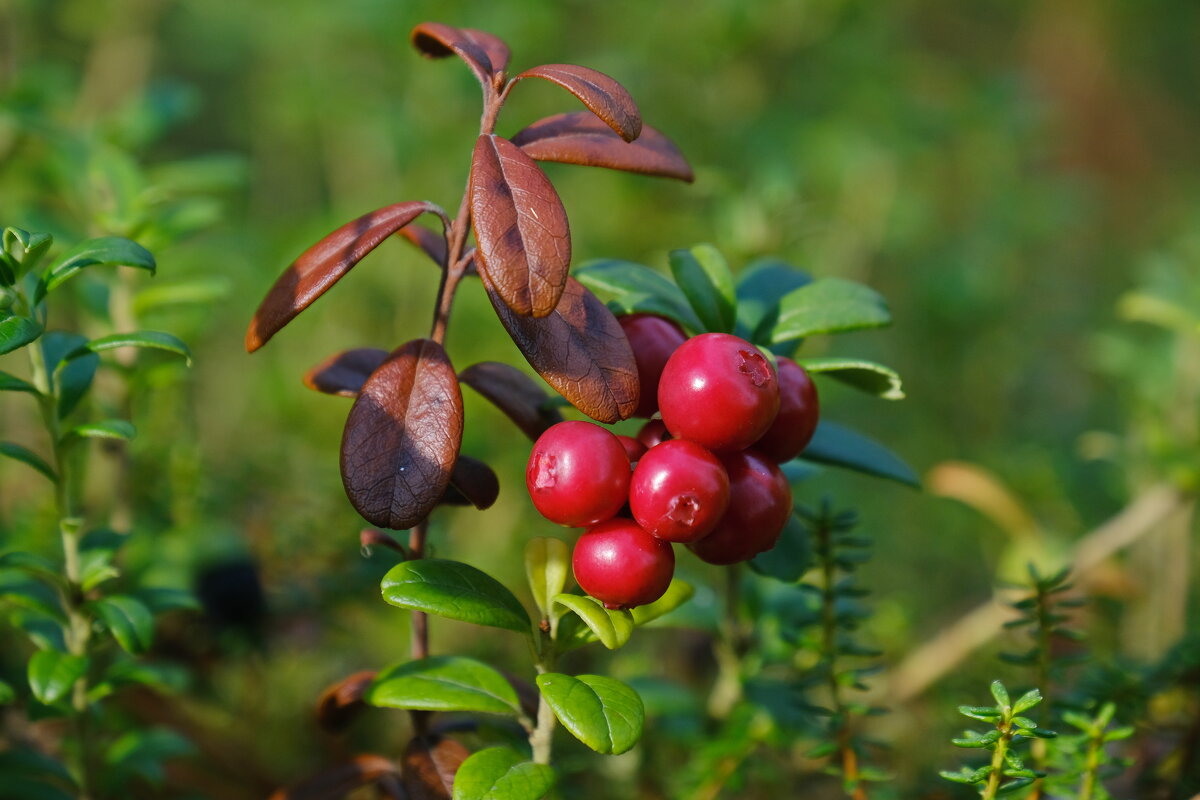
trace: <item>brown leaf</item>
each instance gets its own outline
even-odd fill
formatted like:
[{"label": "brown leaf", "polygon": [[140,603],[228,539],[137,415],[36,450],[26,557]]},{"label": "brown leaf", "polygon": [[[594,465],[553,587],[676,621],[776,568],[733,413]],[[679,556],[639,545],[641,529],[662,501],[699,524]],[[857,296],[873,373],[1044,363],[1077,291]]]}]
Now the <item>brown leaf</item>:
[{"label": "brown leaf", "polygon": [[[447,245],[445,236],[425,227],[413,224],[401,229],[397,234],[422,250],[438,265],[444,269],[446,265],[447,255]],[[468,260],[464,274],[472,275],[476,273],[472,252],[468,250]]]},{"label": "brown leaf", "polygon": [[401,782],[411,800],[451,800],[454,777],[461,763],[469,756],[469,752],[460,744],[453,740],[436,736],[413,737],[406,748],[402,761]]},{"label": "brown leaf", "polygon": [[459,28],[437,22],[426,22],[418,25],[411,31],[411,39],[415,47],[424,55],[431,58],[443,58],[455,53],[468,65],[483,85],[491,85],[492,77],[506,67],[510,56],[510,50],[502,40],[491,34],[473,29]]},{"label": "brown leaf", "polygon": [[691,182],[695,178],[692,169],[681,153],[669,139],[652,127],[644,126],[638,139],[632,142],[624,142],[604,123],[588,112],[571,112],[545,118],[518,132],[512,139],[525,153],[537,160],[601,167],[670,178]]},{"label": "brown leaf", "polygon": [[357,348],[336,353],[310,369],[303,377],[304,384],[309,388],[319,392],[348,397],[356,397],[367,379],[388,357],[388,351],[376,348]]},{"label": "brown leaf", "polygon": [[479,460],[460,454],[455,464],[448,487],[440,502],[449,505],[471,505],[480,510],[488,509],[496,501],[499,491],[499,481],[494,471],[485,463]]},{"label": "brown leaf", "polygon": [[368,706],[362,700],[362,696],[375,678],[376,672],[371,670],[354,673],[331,685],[324,690],[317,701],[316,714],[318,724],[324,729],[330,732],[341,732]]},{"label": "brown leaf", "polygon": [[373,525],[393,529],[407,529],[424,519],[436,505],[448,485],[461,442],[463,419],[462,396],[451,364],[441,345],[429,339],[416,339],[396,350],[367,380],[347,419],[341,447],[341,470],[345,489],[354,508]]},{"label": "brown leaf", "polygon": [[380,243],[431,207],[425,202],[408,202],[390,205],[367,214],[335,230],[308,249],[278,278],[259,307],[247,331],[245,345],[248,352],[253,352],[262,346],[277,332],[325,292]]},{"label": "brown leaf", "polygon": [[495,362],[480,362],[465,369],[459,376],[460,381],[474,389],[510,418],[530,440],[536,440],[547,428],[564,420],[558,409],[549,404],[550,396],[542,387],[522,371],[505,363]]},{"label": "brown leaf", "polygon": [[287,789],[281,789],[272,794],[270,800],[340,800],[356,789],[374,784],[400,772],[397,767],[390,759],[375,754],[361,754],[354,757],[350,762],[329,767]]},{"label": "brown leaf", "polygon": [[578,97],[593,113],[607,124],[625,141],[632,141],[638,138],[642,128],[640,114],[635,102],[626,89],[614,79],[598,71],[580,66],[564,64],[550,64],[536,67],[520,73],[515,80],[532,77],[543,78],[559,85]]},{"label": "brown leaf", "polygon": [[494,135],[479,136],[473,155],[469,189],[473,225],[478,249],[476,262],[511,310],[523,316],[544,317],[553,311],[563,290],[571,257],[570,233],[565,210],[553,185],[533,160],[508,140]]},{"label": "brown leaf", "polygon": [[610,423],[630,417],[636,409],[639,396],[638,376],[632,351],[620,325],[604,303],[573,278],[569,278],[560,303],[552,314],[544,318],[522,317],[512,312],[492,289],[485,274],[483,279],[493,306],[501,321],[527,360],[544,379],[578,409],[599,422]]}]

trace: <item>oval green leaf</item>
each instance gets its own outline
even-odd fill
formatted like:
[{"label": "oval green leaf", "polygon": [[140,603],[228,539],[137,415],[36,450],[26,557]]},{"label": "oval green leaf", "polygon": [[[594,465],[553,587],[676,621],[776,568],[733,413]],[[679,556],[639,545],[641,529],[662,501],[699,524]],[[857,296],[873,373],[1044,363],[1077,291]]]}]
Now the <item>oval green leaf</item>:
[{"label": "oval green leaf", "polygon": [[628,314],[638,312],[656,314],[673,320],[692,333],[703,333],[705,328],[680,289],[665,276],[647,266],[633,262],[614,259],[587,262],[574,271],[576,279],[604,299],[617,314]]},{"label": "oval green leaf", "polygon": [[630,611],[622,609],[611,610],[604,607],[602,603],[591,597],[571,594],[558,594],[553,598],[553,602],[568,608],[578,616],[597,639],[608,649],[616,649],[628,642],[634,627],[634,621]]},{"label": "oval green leaf", "polygon": [[42,332],[42,326],[35,320],[21,316],[9,316],[0,321],[0,355],[13,351],[30,343],[37,339]]},{"label": "oval green leaf", "polygon": [[736,319],[736,299],[732,275],[724,258],[712,245],[702,244],[687,250],[675,250],[670,253],[669,263],[676,282],[703,323],[707,332],[732,332]]},{"label": "oval green leaf", "polygon": [[110,266],[128,266],[144,269],[153,274],[156,268],[155,260],[152,254],[142,246],[131,240],[119,237],[103,237],[83,242],[70,251],[55,265],[48,270],[44,279],[47,292],[53,290],[84,268],[95,265]]},{"label": "oval green leaf", "polygon": [[891,323],[890,312],[882,296],[867,286],[839,278],[822,278],[786,294],[780,302],[779,316],[770,338],[773,343],[789,342],[816,334],[837,333],[885,326]]},{"label": "oval green leaf", "polygon": [[476,624],[506,629],[526,634],[530,634],[530,620],[524,608],[510,591],[489,575],[467,564],[447,560],[426,558],[398,563],[384,577],[381,585],[384,601],[399,607]]},{"label": "oval green leaf", "polygon": [[0,455],[19,461],[31,467],[53,482],[57,483],[57,476],[53,468],[43,459],[24,446],[11,442],[0,442]]},{"label": "oval green leaf", "polygon": [[464,761],[459,768],[454,781],[453,800],[541,800],[550,790],[557,779],[553,770],[549,765],[541,765],[525,760],[521,754],[509,747],[492,747],[477,752]]},{"label": "oval green leaf", "polygon": [[559,673],[545,673],[537,676],[537,684],[544,698],[560,721],[576,738],[595,751],[606,754],[618,754],[628,751],[640,738],[644,721],[644,708],[640,697],[632,688],[612,678],[593,675],[582,675],[574,677]]},{"label": "oval green leaf", "polygon": [[551,617],[553,613],[552,600],[563,590],[569,573],[571,556],[569,546],[563,541],[547,537],[534,537],[525,546],[525,568],[528,581],[534,601],[543,617]]},{"label": "oval green leaf", "polygon": [[48,369],[53,373],[59,396],[58,415],[60,419],[65,419],[84,397],[91,385],[100,361],[99,356],[89,351],[62,364],[64,357],[87,344],[87,337],[74,333],[62,331],[49,331],[42,338],[40,342]]},{"label": "oval green leaf", "polygon": [[905,395],[899,374],[884,365],[862,359],[827,357],[821,358],[800,359],[796,362],[810,373],[827,375],[860,390],[887,400],[897,400],[904,399]]},{"label": "oval green leaf", "polygon": [[423,659],[392,666],[379,673],[363,695],[363,700],[372,706],[437,711],[473,711],[515,716],[520,713],[519,700],[511,684],[497,671],[483,662],[464,657],[443,656]]},{"label": "oval green leaf", "polygon": [[821,419],[813,438],[801,454],[801,459],[845,468],[871,475],[896,481],[920,489],[920,479],[910,466],[882,444],[848,427]]},{"label": "oval green leaf", "polygon": [[133,597],[124,595],[115,595],[101,599],[89,604],[91,608],[110,631],[120,646],[128,652],[135,654],[142,653],[149,649],[153,639],[154,623],[152,614],[144,604]]},{"label": "oval green leaf", "polygon": [[44,704],[51,705],[63,698],[70,692],[76,681],[87,672],[87,660],[55,650],[43,650],[34,654],[30,659],[28,665],[28,681],[35,698]]},{"label": "oval green leaf", "polygon": [[8,373],[0,371],[0,391],[17,391],[38,394],[38,391],[34,385]]},{"label": "oval green leaf", "polygon": [[136,434],[136,429],[131,422],[123,420],[107,420],[99,422],[79,424],[63,434],[63,439],[74,438],[96,438],[103,439],[132,440]]},{"label": "oval green leaf", "polygon": [[644,625],[669,613],[687,602],[695,593],[694,587],[685,581],[677,578],[672,580],[663,596],[652,603],[636,607],[631,612],[635,625],[639,626]]},{"label": "oval green leaf", "polygon": [[59,365],[62,370],[62,364],[85,356],[89,353],[97,353],[124,347],[133,347],[162,350],[182,356],[190,366],[191,354],[186,344],[171,334],[155,331],[139,331],[128,333],[120,333],[94,339],[67,354]]}]

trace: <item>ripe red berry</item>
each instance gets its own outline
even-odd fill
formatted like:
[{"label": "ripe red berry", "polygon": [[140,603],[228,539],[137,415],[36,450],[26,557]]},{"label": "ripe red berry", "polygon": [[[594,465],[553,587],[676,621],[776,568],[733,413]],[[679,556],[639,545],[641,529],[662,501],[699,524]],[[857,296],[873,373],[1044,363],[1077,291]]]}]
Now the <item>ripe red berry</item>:
[{"label": "ripe red berry", "polygon": [[747,560],[774,546],[790,515],[792,507],[791,491],[785,476],[775,462],[751,450],[723,456],[721,460],[730,479],[730,500],[728,510],[713,532],[702,540],[688,545],[702,560],[715,564],[730,564]]},{"label": "ripe red berry", "polygon": [[687,340],[686,334],[673,322],[655,315],[637,313],[623,316],[618,318],[632,349],[636,364],[641,390],[638,406],[633,416],[650,417],[659,409],[657,396],[660,376],[665,365],[672,353]]},{"label": "ripe red berry", "polygon": [[780,390],[780,408],[775,420],[765,434],[752,447],[778,463],[790,460],[800,454],[810,441],[816,429],[819,416],[819,405],[816,387],[807,372],[793,361],[785,357],[778,357],[778,378]]},{"label": "ripe red berry", "polygon": [[629,436],[617,434],[616,437],[623,447],[630,462],[637,462],[647,450],[647,446],[635,438]]},{"label": "ripe red berry", "polygon": [[640,460],[634,471],[630,486],[630,508],[639,525],[651,534],[667,541],[684,543],[697,541],[712,531],[724,515],[729,503],[730,491],[729,479],[720,461],[706,449],[689,440],[669,440],[649,450]]},{"label": "ripe red berry", "polygon": [[651,419],[644,424],[638,433],[637,439],[648,449],[652,448],[662,442],[670,439],[671,437],[669,432],[661,419]]},{"label": "ripe red berry", "polygon": [[574,576],[585,592],[604,603],[609,608],[630,608],[655,601],[664,594],[673,576],[675,557],[670,544],[649,534],[630,519],[616,518],[600,524],[586,531],[576,543],[572,559]]},{"label": "ripe red berry", "polygon": [[592,423],[580,421],[568,421],[554,424],[535,442],[527,465],[526,480],[528,491],[537,510],[549,520],[575,528],[590,525],[612,518],[626,502],[631,471],[630,462],[622,444],[611,432]]},{"label": "ripe red berry", "polygon": [[771,425],[778,411],[780,401],[778,379],[770,362],[755,346],[734,335],[708,332],[690,339],[678,348],[668,361],[659,384],[659,405],[665,425],[674,437],[692,440],[716,452],[730,452],[744,449],[759,439]]}]

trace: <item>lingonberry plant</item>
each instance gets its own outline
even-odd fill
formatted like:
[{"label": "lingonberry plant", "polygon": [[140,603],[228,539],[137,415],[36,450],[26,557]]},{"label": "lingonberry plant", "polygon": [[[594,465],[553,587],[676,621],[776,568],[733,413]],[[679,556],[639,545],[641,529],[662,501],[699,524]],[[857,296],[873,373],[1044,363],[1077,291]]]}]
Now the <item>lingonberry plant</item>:
[{"label": "lingonberry plant", "polygon": [[[886,325],[891,320],[882,299],[864,286],[836,279],[815,280],[780,262],[761,262],[736,280],[719,252],[707,245],[671,253],[672,281],[648,267],[626,262],[596,262],[569,275],[571,243],[566,211],[537,160],[597,166],[691,181],[691,167],[667,138],[643,123],[634,101],[616,81],[584,66],[544,65],[508,76],[509,47],[489,33],[426,22],[412,30],[412,43],[427,57],[461,57],[482,85],[483,111],[463,198],[455,217],[429,201],[403,201],[364,215],[334,231],[300,256],[272,286],[248,329],[247,350],[261,347],[386,239],[396,234],[422,249],[442,270],[428,335],[391,350],[363,348],[336,353],[309,371],[304,382],[315,390],[354,398],[341,443],[341,474],[349,502],[373,526],[360,541],[397,552],[404,558],[385,575],[381,587],[386,602],[412,612],[412,658],[377,672],[359,672],[329,687],[317,704],[321,724],[337,730],[365,706],[407,709],[415,732],[399,765],[389,757],[367,753],[279,794],[302,798],[335,780],[339,788],[372,785],[395,796],[536,800],[553,786],[552,737],[556,721],[592,750],[611,755],[628,751],[641,737],[645,712],[637,691],[610,676],[556,672],[560,655],[595,641],[612,650],[627,643],[635,628],[676,609],[694,589],[674,576],[676,541],[715,565],[762,559],[755,568],[796,580],[806,567],[794,538],[774,549],[793,517],[788,471],[811,469],[793,458],[804,448],[805,458],[914,483],[911,471],[885,449],[852,430],[817,420],[817,397],[808,373],[824,373],[883,397],[902,397],[896,373],[873,362],[836,358],[784,361],[807,336]],[[462,382],[493,402],[534,442],[525,477],[532,505],[553,523],[586,528],[573,548],[556,538],[536,537],[525,546],[525,568],[537,614],[532,616],[513,593],[482,569],[426,554],[430,515],[442,504],[492,505],[500,482],[489,466],[460,452],[463,427]],[[500,321],[532,368],[570,405],[596,422],[563,419],[560,403],[527,374],[511,365],[485,361],[456,372],[444,347],[453,300],[467,277],[477,277]],[[536,688],[469,657],[429,654],[428,614],[514,632],[528,642]],[[513,89],[529,78],[547,79],[575,95],[589,110],[552,116],[506,138],[494,130]],[[515,747],[511,738],[470,755],[429,712],[490,713],[510,718],[527,743]],[[634,440],[599,426],[659,412]],[[414,224],[424,213],[440,220],[441,233]],[[406,545],[381,529],[411,530]],[[570,572],[586,594],[565,592]]]}]

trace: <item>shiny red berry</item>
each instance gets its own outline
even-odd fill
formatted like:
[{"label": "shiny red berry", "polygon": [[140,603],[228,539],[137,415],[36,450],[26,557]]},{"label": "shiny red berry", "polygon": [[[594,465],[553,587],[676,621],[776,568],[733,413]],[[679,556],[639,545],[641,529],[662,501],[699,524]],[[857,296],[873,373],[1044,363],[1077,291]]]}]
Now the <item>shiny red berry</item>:
[{"label": "shiny red berry", "polygon": [[662,443],[649,450],[640,460],[634,471],[630,486],[630,508],[638,524],[651,534],[667,541],[686,543],[700,539],[712,531],[725,513],[729,503],[730,493],[729,479],[720,461],[710,452],[694,442],[686,440],[670,440]]},{"label": "shiny red berry", "polygon": [[648,449],[652,448],[660,443],[671,439],[670,433],[661,419],[651,419],[644,424],[637,434],[637,439]]},{"label": "shiny red berry", "polygon": [[631,519],[615,518],[591,528],[580,537],[575,546],[572,559],[574,576],[583,590],[610,608],[629,608],[653,602],[664,594],[673,577],[675,558],[670,544],[649,534]]},{"label": "shiny red berry", "polygon": [[688,546],[704,561],[715,564],[731,564],[747,560],[773,547],[786,524],[792,510],[792,495],[786,478],[775,462],[751,450],[721,457],[730,481],[730,500],[727,512],[710,535]]},{"label": "shiny red berry", "polygon": [[623,316],[618,318],[632,349],[636,364],[641,390],[638,406],[633,416],[650,418],[658,409],[657,395],[660,376],[666,363],[674,351],[687,340],[686,334],[673,322],[655,315],[637,313]]},{"label": "shiny red berry", "polygon": [[629,436],[617,434],[616,437],[623,447],[630,462],[636,462],[648,450],[647,446],[635,438]]},{"label": "shiny red berry", "polygon": [[554,424],[535,442],[527,465],[526,482],[533,504],[544,517],[560,524],[576,527],[591,525],[612,518],[626,502],[631,471],[630,461],[621,442],[609,431],[589,422],[568,421]]},{"label": "shiny red berry", "polygon": [[810,441],[816,429],[819,416],[819,405],[816,387],[808,373],[793,361],[785,357],[778,357],[778,378],[780,390],[780,408],[775,420],[765,434],[752,447],[779,463],[790,460],[800,454]]},{"label": "shiny red berry", "polygon": [[774,421],[780,402],[778,379],[771,363],[755,346],[738,337],[720,333],[707,333],[690,339],[678,348],[665,365],[659,385],[659,405],[665,425],[674,437],[692,440],[715,452],[731,452],[744,449],[759,439]]}]

